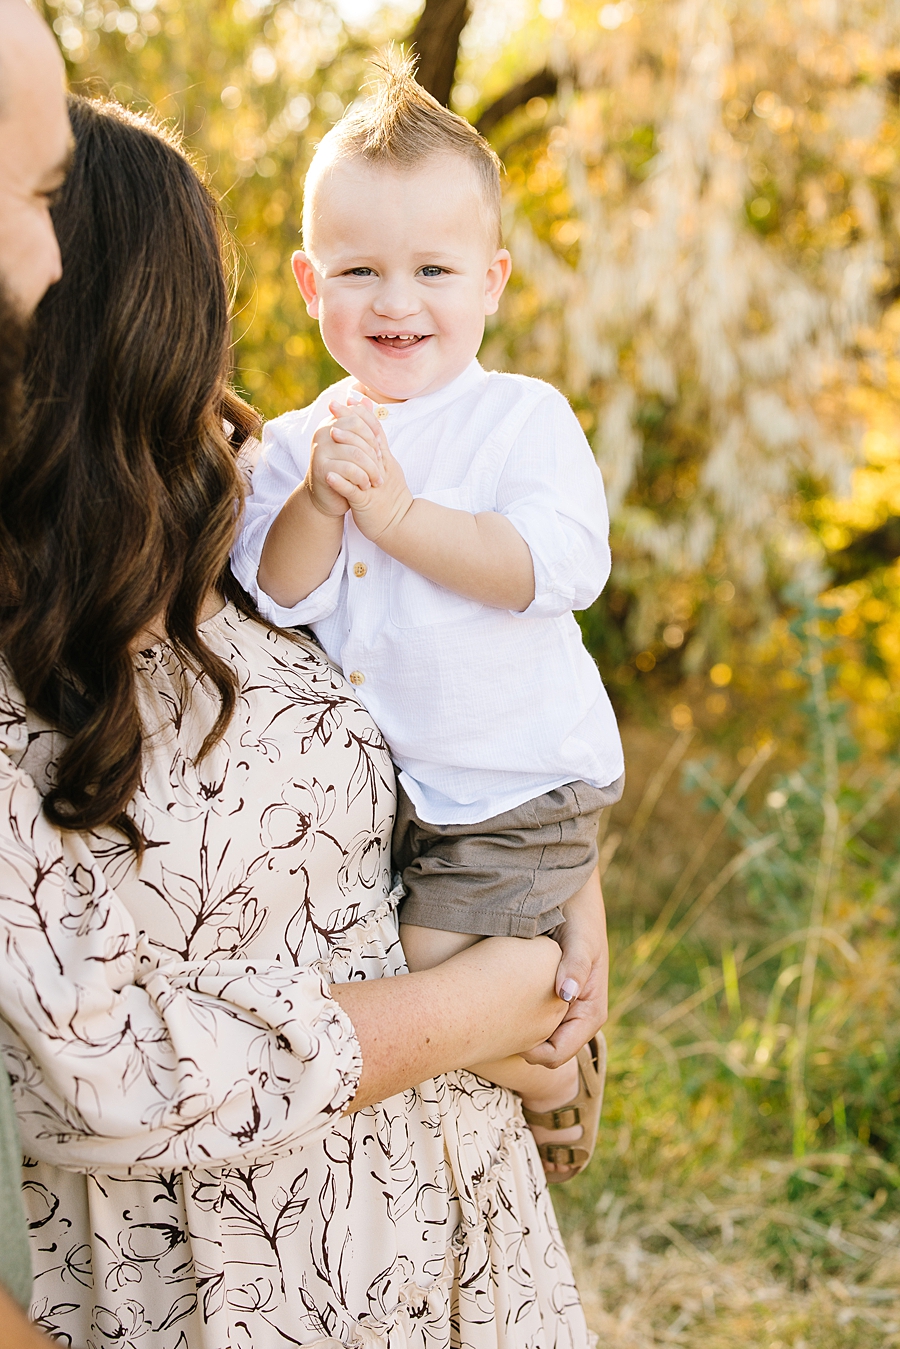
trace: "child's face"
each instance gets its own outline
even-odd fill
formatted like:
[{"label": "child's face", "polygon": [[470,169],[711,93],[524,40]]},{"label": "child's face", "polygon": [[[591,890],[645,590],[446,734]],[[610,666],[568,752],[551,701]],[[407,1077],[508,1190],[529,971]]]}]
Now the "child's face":
[{"label": "child's face", "polygon": [[495,312],[510,272],[510,254],[496,248],[474,169],[461,157],[449,154],[434,158],[414,170],[398,172],[357,159],[340,161],[326,169],[314,188],[311,236],[305,240],[308,252],[293,255],[294,273],[311,315],[319,321],[324,342],[336,361],[359,381],[369,395],[379,402],[404,400],[438,390],[460,374],[477,354],[483,335],[485,315]]}]

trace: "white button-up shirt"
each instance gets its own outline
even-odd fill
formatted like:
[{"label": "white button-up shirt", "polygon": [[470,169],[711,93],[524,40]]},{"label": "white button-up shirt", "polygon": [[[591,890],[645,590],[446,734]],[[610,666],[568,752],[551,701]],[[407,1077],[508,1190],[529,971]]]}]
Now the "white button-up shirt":
[{"label": "white button-up shirt", "polygon": [[313,432],[328,416],[329,401],[344,401],[354,382],[349,378],[329,388],[310,406],[269,422],[233,562],[235,574],[268,619],[282,626],[308,625],[344,672],[382,730],[419,817],[431,823],[474,823],[491,817],[572,780],[605,787],[623,773],[623,756],[614,714],[594,662],[585,649],[572,611],[592,604],[609,576],[608,517],[602,478],[577,419],[564,398],[552,386],[532,378],[483,370],[476,360],[452,383],[435,393],[378,408],[386,435],[414,496],[467,512],[499,512],[511,521],[531,549],[535,578],[535,600],[521,613],[489,607],[439,586],[390,557],[362,535],[347,512],[341,552],[327,580],[292,609],[279,606],[257,586],[257,571],[268,526],[307,472]]}]

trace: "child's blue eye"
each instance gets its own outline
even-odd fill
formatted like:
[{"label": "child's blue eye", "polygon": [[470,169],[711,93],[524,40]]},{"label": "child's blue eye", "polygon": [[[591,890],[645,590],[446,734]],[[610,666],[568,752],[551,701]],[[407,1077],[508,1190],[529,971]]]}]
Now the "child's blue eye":
[{"label": "child's blue eye", "polygon": [[422,276],[431,277],[439,276],[444,274],[444,268],[434,265],[427,265],[421,269]]}]

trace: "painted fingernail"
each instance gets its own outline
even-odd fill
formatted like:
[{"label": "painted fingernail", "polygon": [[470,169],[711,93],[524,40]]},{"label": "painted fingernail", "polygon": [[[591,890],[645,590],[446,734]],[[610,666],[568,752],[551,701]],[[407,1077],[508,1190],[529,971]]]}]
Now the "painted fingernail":
[{"label": "painted fingernail", "polygon": [[579,990],[575,981],[571,979],[565,979],[559,989],[559,997],[566,1002],[570,1002],[576,998]]}]

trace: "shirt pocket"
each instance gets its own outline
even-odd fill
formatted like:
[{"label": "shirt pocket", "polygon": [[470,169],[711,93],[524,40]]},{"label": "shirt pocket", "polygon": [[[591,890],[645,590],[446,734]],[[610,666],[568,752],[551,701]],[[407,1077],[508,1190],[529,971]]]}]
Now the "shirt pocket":
[{"label": "shirt pocket", "polygon": [[[422,576],[396,560],[392,558],[390,573],[390,593],[389,610],[392,623],[399,628],[417,628],[425,626],[462,622],[475,617],[485,608],[481,603],[467,598]],[[453,509],[472,510],[469,500],[469,491],[464,487],[426,491],[420,494],[423,498]]]}]

